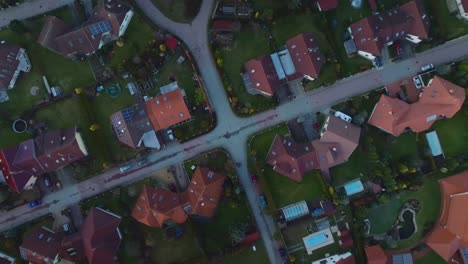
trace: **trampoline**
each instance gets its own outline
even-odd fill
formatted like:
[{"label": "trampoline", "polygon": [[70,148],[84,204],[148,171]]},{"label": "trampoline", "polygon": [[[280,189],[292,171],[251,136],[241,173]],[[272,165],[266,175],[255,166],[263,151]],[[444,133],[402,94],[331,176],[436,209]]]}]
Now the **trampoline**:
[{"label": "trampoline", "polygon": [[27,125],[28,126],[26,121],[22,119],[18,119],[14,121],[12,125],[12,128],[14,132],[20,134],[20,133],[24,133],[27,129]]},{"label": "trampoline", "polygon": [[110,97],[114,98],[118,97],[121,93],[121,89],[119,84],[117,83],[108,83],[110,84],[106,84],[105,87],[106,92]]}]

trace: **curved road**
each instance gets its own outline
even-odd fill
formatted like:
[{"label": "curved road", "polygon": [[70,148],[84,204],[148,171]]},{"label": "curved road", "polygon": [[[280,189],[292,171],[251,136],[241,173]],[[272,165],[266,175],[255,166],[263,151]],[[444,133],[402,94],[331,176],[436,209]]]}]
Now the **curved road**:
[{"label": "curved road", "polygon": [[369,71],[341,80],[330,86],[307,92],[304,97],[299,97],[272,110],[247,118],[239,118],[231,110],[225,91],[208,47],[207,26],[214,0],[204,0],[199,14],[191,24],[179,24],[168,19],[152,5],[151,0],[136,0],[137,3],[153,23],[173,33],[186,43],[190,49],[199,69],[212,106],[218,117],[218,124],[214,130],[207,134],[182,144],[174,144],[148,157],[149,163],[146,167],[132,170],[125,174],[120,174],[118,168],[114,169],[73,186],[66,187],[43,198],[43,205],[32,209],[22,206],[5,213],[0,213],[0,232],[11,228],[52,212],[58,212],[80,201],[119,186],[128,184],[142,179],[150,173],[183,161],[211,149],[220,147],[226,149],[237,164],[237,172],[244,187],[271,263],[278,263],[279,259],[275,241],[272,237],[275,230],[271,219],[263,214],[253,185],[250,180],[247,165],[247,149],[246,142],[250,136],[266,128],[292,119],[307,113],[319,111],[354,96],[365,93],[389,83],[415,74],[421,65],[432,63],[436,65],[459,60],[468,56],[468,37],[463,37],[417,55],[410,59],[396,63],[385,65],[382,69]]}]

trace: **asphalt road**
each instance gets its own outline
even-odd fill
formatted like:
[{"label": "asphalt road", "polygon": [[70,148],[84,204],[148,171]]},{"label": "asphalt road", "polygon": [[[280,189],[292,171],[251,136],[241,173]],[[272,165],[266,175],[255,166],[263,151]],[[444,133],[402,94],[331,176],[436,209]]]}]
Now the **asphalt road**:
[{"label": "asphalt road", "polygon": [[332,85],[308,92],[303,96],[270,110],[248,118],[239,118],[232,112],[214,62],[207,44],[207,28],[208,18],[211,14],[213,0],[204,0],[200,13],[191,24],[180,24],[170,21],[153,6],[150,0],[135,0],[152,22],[176,35],[188,45],[198,66],[211,103],[218,118],[218,125],[212,132],[182,144],[173,144],[162,150],[149,156],[149,164],[143,168],[136,168],[122,175],[117,168],[75,185],[50,194],[43,198],[43,205],[32,209],[22,206],[8,212],[0,214],[0,232],[33,220],[50,212],[57,212],[83,200],[116,187],[128,184],[143,179],[150,173],[183,161],[214,148],[223,148],[229,152],[234,161],[238,164],[237,171],[245,190],[271,263],[278,263],[279,256],[276,247],[276,243],[272,237],[275,231],[275,227],[269,216],[263,214],[253,185],[250,180],[247,164],[246,142],[250,136],[264,129],[307,113],[319,111],[356,95],[362,94],[392,82],[415,74],[422,65],[432,63],[436,65],[459,60],[468,56],[468,37],[458,39],[417,55],[413,58],[396,63],[389,64],[378,70],[374,69],[339,81]]}]

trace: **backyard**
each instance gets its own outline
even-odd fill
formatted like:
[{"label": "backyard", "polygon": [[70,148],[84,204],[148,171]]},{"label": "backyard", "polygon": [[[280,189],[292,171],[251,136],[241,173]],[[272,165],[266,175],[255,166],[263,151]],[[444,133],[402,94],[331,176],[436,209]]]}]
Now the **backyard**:
[{"label": "backyard", "polygon": [[434,25],[431,30],[438,39],[447,41],[464,35],[468,34],[468,25],[461,20],[457,18],[455,14],[450,13],[446,1],[434,0],[425,0],[425,6],[428,12],[432,18],[432,22]]}]

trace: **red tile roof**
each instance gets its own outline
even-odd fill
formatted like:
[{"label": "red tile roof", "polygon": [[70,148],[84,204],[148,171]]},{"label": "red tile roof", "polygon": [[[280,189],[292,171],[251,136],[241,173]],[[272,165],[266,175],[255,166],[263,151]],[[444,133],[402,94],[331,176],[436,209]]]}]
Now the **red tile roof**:
[{"label": "red tile roof", "polygon": [[387,95],[393,98],[398,98],[404,100],[406,95],[406,102],[410,102],[410,103],[418,101],[421,90],[417,88],[416,87],[413,80],[413,77],[409,77],[389,84],[385,86],[387,93]]},{"label": "red tile roof", "polygon": [[88,155],[80,134],[76,128],[68,128],[58,131],[49,131],[34,138],[21,143],[17,146],[5,149],[0,151],[0,167],[7,183],[12,189],[19,193],[25,188],[27,184],[33,182],[37,176],[54,171],[58,168],[66,166]]},{"label": "red tile roof", "polygon": [[370,246],[365,248],[365,252],[367,257],[368,264],[386,264],[388,263],[388,259],[383,250],[379,245],[374,245],[376,246]]},{"label": "red tile roof", "polygon": [[172,221],[180,224],[185,222],[190,214],[209,218],[213,217],[216,208],[223,191],[222,187],[224,183],[225,178],[219,174],[211,171],[207,168],[201,167],[197,167],[193,177],[186,191],[180,194],[174,193],[162,188],[155,189],[148,186],[144,187],[132,211],[132,217],[144,224],[153,227],[162,227],[168,221]]},{"label": "red tile roof", "polygon": [[441,214],[434,230],[428,238],[426,243],[443,258],[447,261],[462,247],[468,247],[468,215],[465,213],[459,213],[465,211],[468,206],[468,171],[440,180],[439,182],[442,195],[442,205]]},{"label": "red tile roof", "polygon": [[321,53],[318,44],[318,42],[315,37],[312,33],[304,33],[296,36],[287,41],[287,46],[297,72],[315,79],[318,78],[322,66],[325,62],[325,58]]},{"label": "red tile roof", "polygon": [[461,0],[461,3],[466,14],[467,12],[468,14],[468,0]]},{"label": "red tile roof", "polygon": [[285,82],[279,79],[273,64],[272,58],[268,55],[265,55],[257,59],[253,59],[249,61],[245,64],[245,68],[251,80],[253,87],[260,92],[265,95],[269,96],[273,96],[276,90]]},{"label": "red tile roof", "polygon": [[438,119],[443,117],[450,118],[459,111],[465,99],[465,91],[462,87],[458,86],[439,77],[435,76],[429,84],[423,91],[418,102],[412,104],[408,104],[398,99],[391,98],[383,94],[376,105],[372,114],[369,120],[369,124],[377,127],[387,132],[396,136],[400,135],[406,128],[410,128],[413,132],[421,132],[427,130]]},{"label": "red tile roof", "polygon": [[429,22],[429,18],[425,13],[422,3],[418,0],[413,0],[397,8],[386,11],[380,14],[362,19],[354,23],[350,26],[354,40],[358,50],[367,52],[376,55],[380,55],[382,49],[385,44],[396,40],[403,39],[408,35],[416,36],[422,39],[428,38]]},{"label": "red tile roof", "polygon": [[354,256],[352,255],[344,259],[342,259],[335,263],[338,264],[356,264],[356,261]]},{"label": "red tile roof", "polygon": [[60,249],[60,245],[63,235],[61,234],[55,233],[49,229],[44,227],[37,227],[26,237],[24,238],[22,243],[20,247],[20,252],[23,259],[27,260],[32,263],[39,264],[48,264],[52,262],[58,254]]},{"label": "red tile roof", "polygon": [[184,99],[184,95],[181,89],[176,89],[174,90],[156,97],[150,100],[145,102],[145,106],[148,117],[155,130],[161,130],[190,119],[191,116]]},{"label": "red tile roof", "polygon": [[209,218],[213,217],[219,200],[222,194],[223,190],[223,185],[225,180],[224,176],[214,172],[205,167],[198,166],[194,173],[193,177],[186,191],[186,194],[188,198],[188,202],[191,206],[190,214],[198,215]]},{"label": "red tile roof", "polygon": [[215,30],[233,30],[234,26],[234,21],[230,20],[214,20],[213,23],[212,28]]},{"label": "red tile roof", "polygon": [[320,11],[327,11],[338,8],[339,0],[317,0],[317,5]]}]

